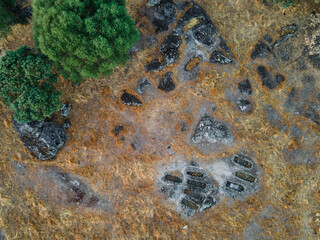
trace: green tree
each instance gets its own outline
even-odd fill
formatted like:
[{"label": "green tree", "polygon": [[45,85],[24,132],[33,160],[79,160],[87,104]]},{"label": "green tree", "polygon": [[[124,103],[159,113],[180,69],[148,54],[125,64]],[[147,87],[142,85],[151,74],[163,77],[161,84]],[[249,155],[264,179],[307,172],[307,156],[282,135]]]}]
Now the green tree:
[{"label": "green tree", "polygon": [[52,71],[52,64],[45,55],[36,53],[30,48],[25,46],[13,51],[7,51],[5,55],[0,60],[0,99],[4,104],[9,106],[15,112],[14,117],[18,122],[24,122],[26,123],[34,120],[43,121],[52,115],[52,113],[60,109],[61,105],[59,97],[61,93],[55,89],[55,88],[52,84],[57,81],[57,76]]},{"label": "green tree", "polygon": [[34,39],[36,44],[42,52],[55,62],[58,70],[66,77],[70,77],[74,82],[79,83],[81,79],[86,77],[97,78],[101,75],[103,76],[111,74],[116,66],[120,64],[125,65],[129,59],[128,51],[139,38],[139,34],[132,19],[128,14],[125,7],[125,0],[33,0],[34,20],[33,25]]}]

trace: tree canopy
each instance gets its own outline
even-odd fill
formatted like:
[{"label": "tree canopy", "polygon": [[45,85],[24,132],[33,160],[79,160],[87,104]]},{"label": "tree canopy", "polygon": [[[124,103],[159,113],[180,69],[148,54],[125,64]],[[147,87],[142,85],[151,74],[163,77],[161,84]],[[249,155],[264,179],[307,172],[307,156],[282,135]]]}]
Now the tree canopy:
[{"label": "tree canopy", "polygon": [[101,75],[104,76],[112,73],[114,68],[120,64],[125,65],[129,58],[128,51],[139,38],[139,34],[132,19],[128,14],[125,7],[125,0],[33,0],[34,19],[33,24],[34,39],[36,44],[42,52],[55,62],[58,70],[66,77],[70,77],[74,82],[79,83],[81,79],[86,77],[97,78]]},{"label": "tree canopy", "polygon": [[7,51],[5,55],[0,60],[0,99],[4,104],[9,106],[15,112],[14,117],[18,122],[30,122],[35,120],[42,121],[51,116],[52,113],[60,109],[61,103],[59,97],[61,93],[55,89],[55,88],[52,84],[57,81],[57,76],[52,71],[52,64],[45,55],[36,53],[30,48],[25,46],[13,51]]}]

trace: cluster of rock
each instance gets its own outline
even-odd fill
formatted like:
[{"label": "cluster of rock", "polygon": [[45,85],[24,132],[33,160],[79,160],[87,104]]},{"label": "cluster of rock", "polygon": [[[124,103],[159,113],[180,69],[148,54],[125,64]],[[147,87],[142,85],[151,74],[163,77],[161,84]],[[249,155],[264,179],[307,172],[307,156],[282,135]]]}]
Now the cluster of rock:
[{"label": "cluster of rock", "polygon": [[[245,198],[254,192],[258,189],[257,170],[255,164],[247,156],[236,154],[230,158],[222,160],[219,160],[208,167],[208,171],[206,171],[195,162],[191,162],[190,164],[183,163],[179,163],[171,166],[165,170],[159,181],[160,189],[161,194],[165,195],[165,198],[175,203],[177,211],[181,212],[187,216],[191,216],[197,212],[201,212],[218,204],[219,198],[223,195],[234,198]],[[211,178],[208,174],[209,172],[212,177]]]},{"label": "cluster of rock", "polygon": [[206,172],[195,163],[191,163],[179,171],[173,172],[167,171],[162,178],[162,185],[161,192],[167,194],[167,199],[175,199],[177,204],[177,208],[182,211],[185,215],[190,216],[196,212],[200,212],[205,210],[213,206],[217,203],[217,199],[215,197],[218,191],[217,187],[210,177],[206,173]]}]

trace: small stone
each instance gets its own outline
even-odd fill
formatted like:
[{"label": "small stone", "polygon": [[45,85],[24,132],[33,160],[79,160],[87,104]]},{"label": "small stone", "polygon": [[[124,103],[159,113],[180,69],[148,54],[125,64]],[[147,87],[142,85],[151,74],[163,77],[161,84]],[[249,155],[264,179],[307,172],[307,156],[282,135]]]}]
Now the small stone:
[{"label": "small stone", "polygon": [[160,4],[161,0],[148,0],[146,5],[149,7],[152,7],[158,4]]},{"label": "small stone", "polygon": [[164,69],[164,64],[159,61],[157,58],[156,60],[154,60],[150,63],[146,65],[145,66],[147,72],[160,71]]},{"label": "small stone", "polygon": [[183,132],[187,130],[188,128],[186,123],[184,122],[182,122],[181,125],[181,132]]},{"label": "small stone", "polygon": [[240,92],[241,93],[245,95],[251,95],[252,93],[252,87],[250,81],[247,79],[246,79],[242,81],[238,84],[238,88]]},{"label": "small stone", "polygon": [[190,71],[198,66],[201,61],[202,61],[202,57],[201,56],[197,56],[193,58],[189,60],[190,61],[186,64],[185,69],[185,71]]},{"label": "small stone", "polygon": [[69,119],[65,120],[65,122],[63,124],[62,128],[65,130],[70,128],[71,127],[71,123]]},{"label": "small stone", "polygon": [[114,128],[114,132],[115,136],[119,136],[120,132],[125,128],[122,126],[117,126]]},{"label": "small stone", "polygon": [[71,104],[69,103],[65,103],[67,104],[63,104],[61,108],[61,115],[65,117],[67,117],[71,109]]},{"label": "small stone", "polygon": [[134,95],[130,94],[125,91],[124,92],[121,97],[121,101],[125,104],[129,106],[142,106],[142,102],[136,97]]},{"label": "small stone", "polygon": [[173,80],[171,76],[173,73],[171,72],[167,72],[164,76],[158,87],[160,89],[166,92],[167,93],[175,89],[175,85]]},{"label": "small stone", "polygon": [[255,47],[250,56],[251,56],[251,59],[254,60],[257,58],[263,58],[267,57],[268,54],[272,52],[271,51],[270,47],[266,44],[262,42],[259,42]]},{"label": "small stone", "polygon": [[233,61],[225,56],[218,50],[214,50],[211,55],[209,61],[212,63],[229,64],[231,64]]},{"label": "small stone", "polygon": [[287,41],[290,37],[294,36],[298,29],[297,25],[296,24],[292,24],[287,26],[286,26],[282,28],[281,29],[282,32],[281,33],[280,39],[275,42],[274,41],[273,48],[277,47],[283,42]]},{"label": "small stone", "polygon": [[241,112],[248,112],[252,111],[252,106],[250,101],[246,99],[239,99],[236,101],[236,105]]},{"label": "small stone", "polygon": [[151,86],[151,85],[150,81],[146,78],[144,78],[139,84],[137,90],[138,93],[141,94],[142,94],[143,90],[149,86]]}]

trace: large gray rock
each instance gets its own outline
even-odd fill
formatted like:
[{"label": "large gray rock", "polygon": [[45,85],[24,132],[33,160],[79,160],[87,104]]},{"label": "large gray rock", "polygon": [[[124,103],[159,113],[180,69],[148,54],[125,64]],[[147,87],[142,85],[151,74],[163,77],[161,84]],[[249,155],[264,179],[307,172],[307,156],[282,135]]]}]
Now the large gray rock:
[{"label": "large gray rock", "polygon": [[60,125],[54,122],[42,122],[34,121],[27,124],[23,123],[19,123],[14,120],[13,125],[14,129],[19,133],[19,136],[25,147],[31,151],[33,155],[34,155],[41,160],[47,160],[53,158],[61,147],[64,145],[66,139],[63,128],[60,127]]},{"label": "large gray rock", "polygon": [[228,128],[224,123],[220,122],[215,119],[212,119],[208,116],[204,116],[201,120],[195,131],[195,133],[192,137],[193,142],[195,143],[206,142],[211,143],[230,142],[232,138],[231,134]]}]

